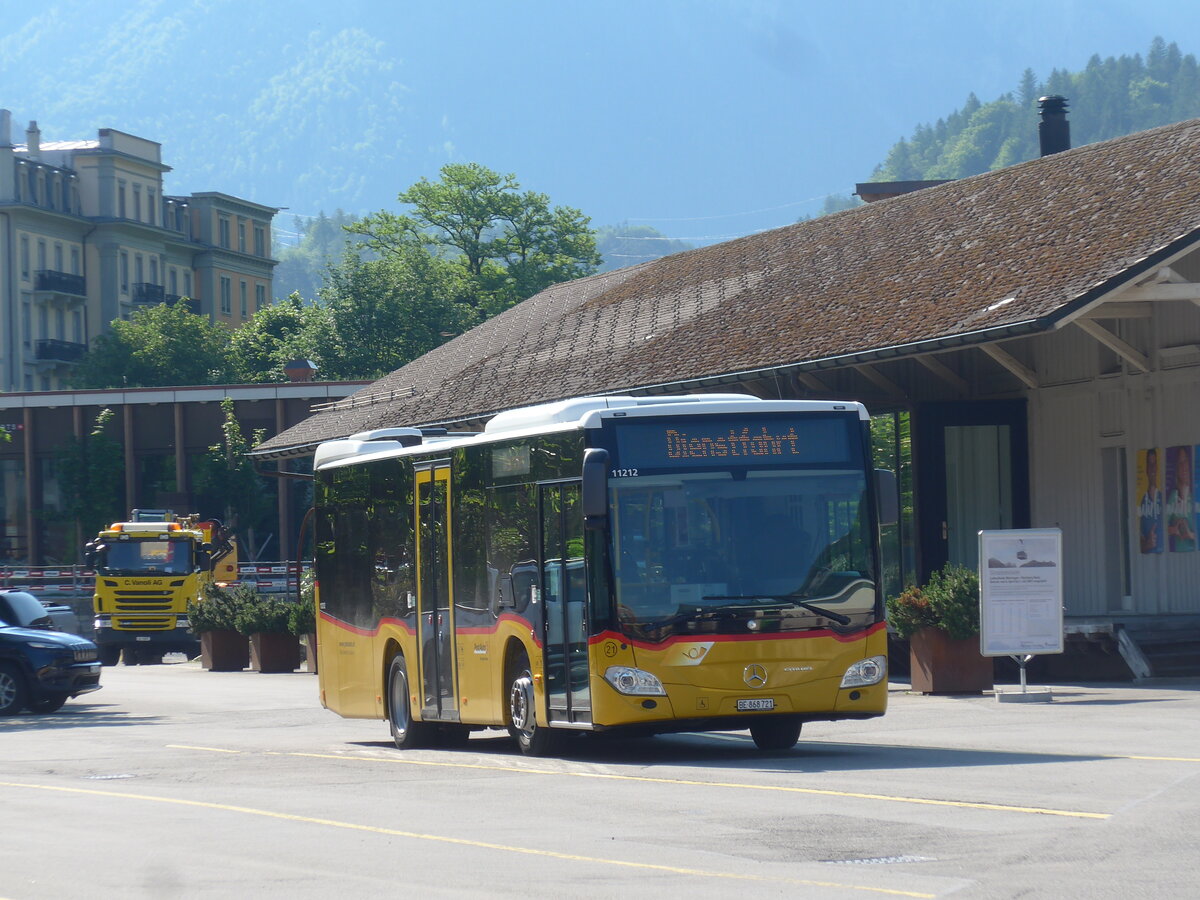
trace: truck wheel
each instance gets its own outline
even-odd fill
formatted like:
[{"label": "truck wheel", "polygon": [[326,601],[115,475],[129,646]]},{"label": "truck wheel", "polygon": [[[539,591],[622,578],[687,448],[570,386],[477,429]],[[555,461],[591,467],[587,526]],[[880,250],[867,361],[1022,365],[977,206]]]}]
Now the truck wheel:
[{"label": "truck wheel", "polygon": [[62,708],[62,707],[69,698],[67,694],[50,695],[34,701],[29,702],[29,708],[32,712],[46,714],[55,712]]},{"label": "truck wheel", "polygon": [[0,663],[0,716],[9,716],[18,714],[27,705],[28,693],[23,676],[16,667],[6,663]]},{"label": "truck wheel", "polygon": [[121,654],[121,649],[119,645],[100,645],[98,648],[98,654],[101,664],[105,666],[115,666],[119,662]]},{"label": "truck wheel", "polygon": [[136,646],[126,646],[123,651],[123,661],[125,666],[136,666],[139,662],[140,652]]}]

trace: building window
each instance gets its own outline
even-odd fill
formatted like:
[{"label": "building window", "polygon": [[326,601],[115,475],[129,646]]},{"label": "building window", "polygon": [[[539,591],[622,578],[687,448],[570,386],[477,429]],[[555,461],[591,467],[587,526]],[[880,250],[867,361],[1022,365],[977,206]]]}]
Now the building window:
[{"label": "building window", "polygon": [[221,275],[220,282],[220,310],[223,315],[232,316],[232,283],[230,278]]},{"label": "building window", "polygon": [[120,251],[120,288],[121,292],[127,294],[129,291],[129,257],[127,251]]},{"label": "building window", "polygon": [[73,311],[73,338],[76,343],[83,343],[83,334],[82,315],[80,310]]},{"label": "building window", "polygon": [[80,275],[80,251],[78,247],[72,247],[70,252],[71,266],[71,274]]},{"label": "building window", "polygon": [[55,337],[59,340],[65,340],[66,333],[65,316],[65,310],[60,308],[56,309],[55,326]]},{"label": "building window", "polygon": [[246,252],[246,227],[244,221],[238,221],[238,252]]},{"label": "building window", "polygon": [[24,295],[22,309],[23,344],[27,348],[32,345],[32,309],[30,295]]},{"label": "building window", "polygon": [[64,254],[63,247],[61,243],[56,242],[54,246],[54,271],[59,272],[65,271],[64,266]]},{"label": "building window", "polygon": [[144,264],[142,254],[135,254],[134,259],[134,284],[140,284],[144,283]]},{"label": "building window", "polygon": [[254,254],[260,257],[265,257],[266,253],[265,248],[265,229],[261,226],[256,225],[254,229]]},{"label": "building window", "polygon": [[264,309],[266,305],[265,290],[265,285],[261,284],[255,284],[255,308],[256,312]]},{"label": "building window", "polygon": [[32,167],[27,167],[28,199],[30,203],[37,204],[37,176],[36,169]]},{"label": "building window", "polygon": [[158,267],[158,259],[153,257],[150,260],[150,283],[157,285],[159,284]]},{"label": "building window", "polygon": [[218,223],[219,227],[218,245],[223,248],[229,249],[230,245],[230,222],[229,217],[221,216]]},{"label": "building window", "polygon": [[154,189],[147,188],[147,211],[149,224],[153,225],[157,225],[156,193]]},{"label": "building window", "polygon": [[248,293],[247,282],[243,280],[240,283],[240,313],[243,320],[248,319]]},{"label": "building window", "polygon": [[117,198],[118,200],[118,217],[123,219],[126,218],[126,182],[123,180],[118,180]]},{"label": "building window", "polygon": [[135,221],[142,221],[142,207],[141,203],[142,199],[141,188],[140,184],[133,184],[133,217]]},{"label": "building window", "polygon": [[48,309],[43,305],[39,307],[38,335],[42,339],[50,339]]},{"label": "building window", "polygon": [[40,271],[47,269],[47,251],[46,242],[43,240],[39,240],[37,246],[37,270]]},{"label": "building window", "polygon": [[174,267],[170,267],[168,271],[169,293],[176,296],[178,293],[177,271]]},{"label": "building window", "polygon": [[192,284],[192,274],[190,270],[185,270],[184,275],[184,296],[191,298],[193,297]]},{"label": "building window", "polygon": [[27,236],[22,235],[20,239],[20,253],[21,279],[24,281],[30,281],[30,255],[29,240]]}]

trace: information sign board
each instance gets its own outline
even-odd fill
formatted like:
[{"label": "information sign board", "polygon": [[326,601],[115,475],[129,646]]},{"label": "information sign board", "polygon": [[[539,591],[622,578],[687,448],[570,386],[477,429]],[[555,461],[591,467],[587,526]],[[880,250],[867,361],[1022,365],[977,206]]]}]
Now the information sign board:
[{"label": "information sign board", "polygon": [[989,530],[979,532],[980,586],[980,653],[985,656],[1025,655],[1063,653],[1063,627],[1062,534],[1059,528],[1041,529]]}]

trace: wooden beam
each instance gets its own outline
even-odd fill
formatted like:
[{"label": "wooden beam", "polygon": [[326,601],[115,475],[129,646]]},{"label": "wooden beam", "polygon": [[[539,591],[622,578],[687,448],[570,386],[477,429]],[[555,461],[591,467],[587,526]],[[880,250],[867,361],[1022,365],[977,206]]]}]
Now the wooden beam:
[{"label": "wooden beam", "polygon": [[1146,318],[1151,317],[1153,311],[1150,302],[1108,302],[1095,307],[1087,312],[1082,318],[1095,319],[1123,319]]},{"label": "wooden beam", "polygon": [[930,355],[916,356],[916,361],[938,377],[950,384],[960,395],[970,395],[970,386],[968,382],[939,360],[936,356]]},{"label": "wooden beam", "polygon": [[1035,372],[1011,355],[997,344],[982,344],[979,348],[996,362],[1015,376],[1030,389],[1036,389],[1040,386]]},{"label": "wooden beam", "polygon": [[1074,324],[1137,368],[1144,372],[1150,372],[1149,359],[1137,349],[1109,331],[1096,322],[1086,319],[1076,319]]},{"label": "wooden beam", "polygon": [[1169,266],[1163,266],[1156,272],[1155,279],[1161,283],[1174,283],[1179,284],[1188,283],[1190,280]]},{"label": "wooden beam", "polygon": [[809,390],[814,392],[826,394],[831,394],[835,393],[828,385],[814,375],[806,372],[796,372],[795,380]]},{"label": "wooden beam", "polygon": [[868,364],[863,364],[853,367],[862,375],[887,394],[897,399],[907,400],[907,394],[903,389],[873,366]]},{"label": "wooden beam", "polygon": [[1118,295],[1121,301],[1195,301],[1200,300],[1200,283],[1154,283],[1132,288]]}]

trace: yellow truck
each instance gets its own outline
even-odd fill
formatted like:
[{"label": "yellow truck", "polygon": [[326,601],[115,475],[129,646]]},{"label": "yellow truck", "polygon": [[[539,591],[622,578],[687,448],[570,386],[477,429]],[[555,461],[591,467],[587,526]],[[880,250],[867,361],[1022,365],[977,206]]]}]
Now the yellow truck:
[{"label": "yellow truck", "polygon": [[102,664],[115,665],[123,652],[126,664],[158,662],[166,652],[182,652],[192,656],[198,652],[198,640],[189,630],[186,606],[209,586],[238,580],[238,548],[218,521],[200,521],[196,515],[178,517],[168,509],[133,509],[128,521],[113,523],[85,546],[85,562],[95,570],[94,615],[94,637]]}]

